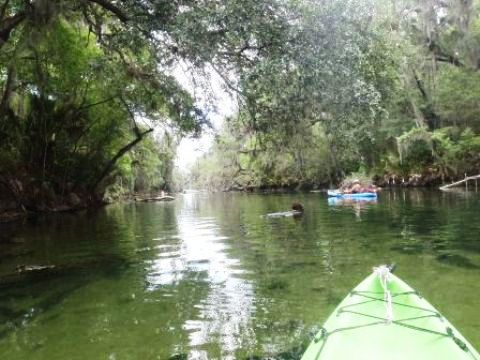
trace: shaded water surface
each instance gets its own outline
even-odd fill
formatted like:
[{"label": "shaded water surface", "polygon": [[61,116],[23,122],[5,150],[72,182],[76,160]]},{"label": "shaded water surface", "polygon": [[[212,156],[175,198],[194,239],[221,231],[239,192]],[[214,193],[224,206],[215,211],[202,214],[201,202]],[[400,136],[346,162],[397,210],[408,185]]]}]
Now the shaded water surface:
[{"label": "shaded water surface", "polygon": [[[477,348],[480,344],[480,313],[477,306],[480,293],[480,195],[410,191],[382,193],[377,202],[328,202],[324,194],[283,195],[207,194],[183,194],[171,203],[114,205],[95,213],[71,214],[45,218],[28,224],[0,228],[0,359],[299,359],[311,336],[343,297],[379,263],[397,262],[397,274],[419,291],[451,321]],[[292,201],[301,201],[306,209],[304,217],[264,217],[265,214],[288,210]],[[50,267],[27,272],[30,266]]]}]

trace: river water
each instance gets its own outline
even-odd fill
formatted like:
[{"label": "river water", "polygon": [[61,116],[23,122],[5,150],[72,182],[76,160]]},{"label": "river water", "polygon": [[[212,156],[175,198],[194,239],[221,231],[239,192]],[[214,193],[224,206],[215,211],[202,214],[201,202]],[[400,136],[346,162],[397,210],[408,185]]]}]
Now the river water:
[{"label": "river water", "polygon": [[[20,225],[3,226],[0,230],[0,359],[299,359],[312,335],[344,296],[377,265],[392,262],[397,264],[397,274],[429,300],[478,348],[480,344],[480,313],[478,306],[480,295],[480,193],[445,193],[414,190],[382,193],[376,202],[328,202],[324,193],[275,195],[186,193],[169,203],[116,204],[99,211],[51,216]],[[288,210],[293,201],[301,201],[306,213],[301,217],[264,217],[265,214]]]}]

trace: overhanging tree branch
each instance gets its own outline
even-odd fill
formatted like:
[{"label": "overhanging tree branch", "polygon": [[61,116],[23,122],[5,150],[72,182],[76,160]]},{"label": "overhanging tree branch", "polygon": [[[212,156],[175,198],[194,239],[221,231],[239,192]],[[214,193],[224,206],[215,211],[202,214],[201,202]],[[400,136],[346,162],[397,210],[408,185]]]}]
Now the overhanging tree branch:
[{"label": "overhanging tree branch", "polygon": [[436,61],[441,62],[449,63],[455,66],[460,67],[465,67],[465,66],[458,58],[458,57],[448,53],[438,44],[434,41],[430,39],[428,39],[428,45],[429,49],[434,55]]},{"label": "overhanging tree branch", "polygon": [[223,74],[223,72],[218,69],[215,65],[211,64],[210,65],[215,72],[223,81],[227,88],[236,93],[242,96],[245,96],[244,92],[243,92],[236,86],[232,84],[228,77]]},{"label": "overhanging tree branch", "polygon": [[3,20],[4,17],[6,12],[7,7],[10,1],[11,0],[6,0],[3,4],[0,11],[0,21]]},{"label": "overhanging tree branch", "polygon": [[452,56],[448,55],[436,55],[435,58],[436,61],[441,62],[449,63],[458,67],[465,67],[465,65],[458,59]]},{"label": "overhanging tree branch", "polygon": [[126,23],[129,19],[127,15],[118,7],[111,2],[106,0],[89,0],[89,2],[94,3],[98,5],[112,13],[117,16],[118,19],[124,23]]},{"label": "overhanging tree branch", "polygon": [[84,105],[77,109],[77,112],[80,112],[96,106],[103,105],[101,104],[107,103],[118,97],[115,95],[94,103]]},{"label": "overhanging tree branch", "polygon": [[4,43],[8,42],[9,39],[12,31],[20,24],[25,20],[26,16],[27,15],[23,12],[22,12],[15,15],[9,17],[4,20],[3,19],[1,20],[0,29],[0,49]]},{"label": "overhanging tree branch", "polygon": [[143,132],[138,133],[136,138],[128,144],[121,148],[116,154],[106,165],[104,169],[94,183],[92,189],[96,190],[99,185],[114,169],[114,167],[119,159],[125,154],[133,148],[140,142],[144,139],[143,138],[155,129],[151,128]]}]

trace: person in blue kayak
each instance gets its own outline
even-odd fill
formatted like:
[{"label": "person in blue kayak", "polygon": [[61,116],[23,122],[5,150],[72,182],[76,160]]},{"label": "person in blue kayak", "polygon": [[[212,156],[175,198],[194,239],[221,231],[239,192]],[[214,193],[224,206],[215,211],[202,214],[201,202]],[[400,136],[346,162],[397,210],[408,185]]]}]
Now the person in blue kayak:
[{"label": "person in blue kayak", "polygon": [[345,183],[340,187],[340,191],[344,194],[348,194],[369,193],[374,193],[378,192],[379,189],[373,184],[369,183],[361,183],[360,180],[356,179],[352,181],[343,182]]}]

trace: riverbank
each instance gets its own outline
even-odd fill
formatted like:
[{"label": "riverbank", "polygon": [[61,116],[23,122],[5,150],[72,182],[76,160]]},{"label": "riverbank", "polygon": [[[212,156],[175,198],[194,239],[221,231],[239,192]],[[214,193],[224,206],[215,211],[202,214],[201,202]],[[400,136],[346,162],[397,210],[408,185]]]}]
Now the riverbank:
[{"label": "riverbank", "polygon": [[69,184],[61,188],[50,182],[23,178],[11,178],[2,177],[0,183],[0,223],[15,221],[27,218],[37,214],[76,211],[89,208],[99,207],[105,204],[102,196],[97,194],[82,187],[76,186]]},{"label": "riverbank", "polygon": [[449,177],[442,176],[432,171],[426,171],[422,173],[415,173],[404,176],[396,174],[391,174],[377,175],[373,176],[373,180],[375,184],[380,187],[438,187],[444,184],[449,183],[455,180]]},{"label": "riverbank", "polygon": [[[29,181],[12,178],[8,180],[3,179],[0,183],[0,223],[17,221],[45,213],[68,212],[100,207],[110,203],[126,201],[137,201],[144,197],[155,199],[156,193],[112,195],[103,195],[95,194],[81,187],[70,185],[64,189],[60,190],[48,182]],[[436,187],[458,180],[440,176],[433,172],[427,171],[421,174],[412,174],[405,176],[394,174],[375,175],[371,179],[376,186],[384,188],[391,188],[400,187],[411,188],[424,187],[429,188]],[[227,192],[274,193],[280,193],[322,191],[337,186],[337,184],[330,185],[326,181],[316,183],[298,183],[274,185],[249,186],[242,188],[238,186],[234,186],[219,191]]]},{"label": "riverbank", "polygon": [[0,224],[18,221],[43,214],[65,212],[75,212],[81,210],[99,208],[107,204],[128,201],[170,201],[175,198],[158,192],[132,193],[113,194],[107,191],[105,194],[98,194],[88,190],[83,187],[69,185],[61,189],[51,183],[47,182],[29,181],[24,179],[14,178],[7,179],[2,178],[0,182]]},{"label": "riverbank", "polygon": [[[373,184],[382,188],[393,188],[397,187],[408,188],[416,188],[420,187],[431,188],[451,183],[459,179],[442,176],[432,171],[427,170],[422,173],[414,173],[406,176],[390,173],[391,174],[373,175],[371,178]],[[295,183],[284,185],[271,185],[249,186],[243,187],[233,186],[222,191],[273,193],[281,193],[323,190],[329,189],[340,186],[341,180],[337,183],[331,184],[327,182],[307,183]]]}]

